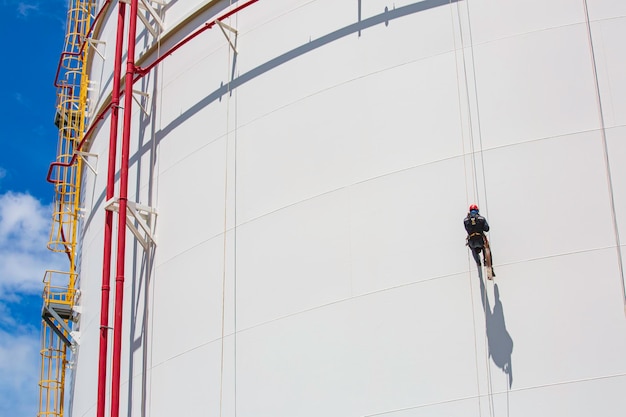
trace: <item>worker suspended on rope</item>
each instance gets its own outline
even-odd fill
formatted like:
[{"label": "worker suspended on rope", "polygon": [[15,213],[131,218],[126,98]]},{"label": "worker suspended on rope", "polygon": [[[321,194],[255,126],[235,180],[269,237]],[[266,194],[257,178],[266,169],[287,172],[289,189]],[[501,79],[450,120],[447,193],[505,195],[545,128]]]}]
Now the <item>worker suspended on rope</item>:
[{"label": "worker suspended on rope", "polygon": [[488,241],[484,233],[490,230],[489,224],[485,218],[479,214],[479,208],[475,203],[469,206],[469,211],[464,221],[464,225],[468,235],[466,245],[472,250],[474,258],[478,266],[481,266],[480,252],[484,250],[485,265],[488,269],[488,277],[492,278],[495,274],[492,269],[492,258]]}]

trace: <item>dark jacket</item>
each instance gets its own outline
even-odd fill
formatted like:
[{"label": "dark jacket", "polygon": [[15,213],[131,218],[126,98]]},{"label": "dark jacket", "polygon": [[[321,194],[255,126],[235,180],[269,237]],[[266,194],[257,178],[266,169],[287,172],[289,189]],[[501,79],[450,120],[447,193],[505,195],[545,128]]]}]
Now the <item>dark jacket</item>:
[{"label": "dark jacket", "polygon": [[471,248],[484,247],[483,233],[489,231],[489,226],[487,220],[482,216],[478,214],[468,213],[467,217],[464,220],[464,226],[468,234],[468,243]]}]

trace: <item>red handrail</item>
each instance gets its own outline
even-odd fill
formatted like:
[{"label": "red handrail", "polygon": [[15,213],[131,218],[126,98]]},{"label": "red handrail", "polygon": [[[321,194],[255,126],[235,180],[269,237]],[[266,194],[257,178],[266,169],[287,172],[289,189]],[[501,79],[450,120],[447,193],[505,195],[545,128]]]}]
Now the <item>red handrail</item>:
[{"label": "red handrail", "polygon": [[[211,21],[204,24],[204,26],[182,40],[164,53],[152,63],[144,68],[138,67],[134,68],[137,75],[133,80],[133,84],[150,72],[153,68],[177,50],[206,30],[210,29],[218,22],[226,19],[241,10],[255,3],[260,0],[250,0]],[[110,102],[94,119],[91,125],[74,151],[80,151],[83,145],[93,132],[96,126],[104,117],[106,112],[113,106]],[[51,183],[57,183],[61,181],[51,179],[52,171],[55,166],[61,166],[68,167],[75,163],[77,156],[75,152],[72,158],[68,163],[58,162],[51,163],[46,179]],[[108,0],[107,3],[112,0]]]},{"label": "red handrail", "polygon": [[151,64],[144,68],[137,67],[136,71],[138,75],[133,81],[134,83],[144,76],[157,65],[187,43],[205,31],[212,28],[218,21],[224,20],[243,9],[255,3],[260,0],[250,0],[209,22],[205,23],[203,27],[197,30],[182,40],[164,53]]},{"label": "red handrail", "polygon": [[81,55],[94,28],[96,23],[100,19],[101,15],[108,5],[112,0],[106,0],[105,3],[97,14],[93,21],[91,26],[84,39],[78,52],[62,52],[59,61],[57,69],[55,76],[54,86],[59,88],[64,86],[58,83],[58,79],[62,66],[63,58],[66,56],[77,56]]},{"label": "red handrail", "polygon": [[75,163],[78,156],[76,152],[81,150],[82,147],[86,141],[90,136],[97,126],[99,122],[103,119],[107,112],[111,107],[113,103],[109,103],[96,117],[92,123],[91,127],[87,131],[78,145],[74,150],[73,156],[70,161],[65,163],[61,162],[53,162],[50,164],[46,179],[49,182],[55,184],[63,181],[60,180],[54,180],[51,178],[52,172],[54,167],[59,166],[68,167]]},{"label": "red handrail", "polygon": [[[132,99],[132,86],[166,58],[203,32],[211,28],[218,22],[227,18],[259,0],[250,0],[211,21],[175,45],[145,68],[135,66],[134,59],[138,0],[131,0],[127,63],[124,92],[120,91],[120,77],[124,20],[124,3],[119,1],[118,28],[116,39],[116,52],[114,68],[113,89],[111,102],[103,108],[91,122],[90,127],[74,150],[71,160],[67,163],[59,162],[51,162],[46,179],[50,183],[62,182],[51,178],[54,167],[61,166],[68,167],[75,163],[79,152],[109,110],[113,109],[111,124],[107,186],[106,196],[108,200],[114,196],[115,174],[115,150],[117,146],[117,131],[119,102],[122,95],[125,99],[122,151],[120,175],[120,188],[118,226],[118,242],[116,266],[116,282],[113,355],[112,362],[111,417],[119,417],[119,403],[123,299],[126,222],[127,197]],[[105,412],[107,347],[110,267],[111,256],[112,214],[108,209],[105,215],[105,228],[102,285],[99,364],[97,410],[97,417],[104,417]],[[64,55],[80,55],[86,44],[86,39],[78,53],[66,52],[62,53],[55,77],[55,87],[74,88],[57,84]],[[96,16],[86,38],[91,34],[96,22],[112,0],[107,0]]]},{"label": "red handrail", "polygon": [[[96,15],[84,39],[78,52],[62,52],[58,64],[53,85],[58,88],[65,88],[69,89],[69,95],[72,96],[74,87],[62,84],[59,81],[59,77],[63,62],[64,56],[80,56],[83,52],[88,40],[94,29],[97,22],[101,17],[104,11],[112,0],[107,0]],[[54,162],[50,165],[46,179],[49,183],[59,183],[59,180],[52,180],[51,177],[52,171],[55,166],[63,166],[68,167],[75,163],[77,157],[77,153],[74,153],[69,163]],[[108,111],[109,105],[97,116],[96,121],[100,120],[104,117],[104,113]],[[85,134],[75,151],[77,151],[81,149],[85,141],[88,136]]]}]

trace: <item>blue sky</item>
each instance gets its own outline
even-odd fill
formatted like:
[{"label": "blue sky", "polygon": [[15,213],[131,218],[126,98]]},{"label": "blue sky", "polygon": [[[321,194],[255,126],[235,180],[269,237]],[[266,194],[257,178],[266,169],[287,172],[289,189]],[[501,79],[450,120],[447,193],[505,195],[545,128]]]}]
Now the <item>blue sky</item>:
[{"label": "blue sky", "polygon": [[0,32],[3,43],[3,54],[0,67],[0,78],[4,84],[0,91],[2,107],[0,113],[0,343],[0,416],[33,417],[38,411],[40,348],[42,279],[46,269],[60,268],[67,271],[66,258],[61,254],[54,254],[46,249],[50,228],[53,187],[46,180],[48,165],[55,159],[58,133],[54,123],[56,92],[53,82],[64,40],[67,0],[0,0]]}]

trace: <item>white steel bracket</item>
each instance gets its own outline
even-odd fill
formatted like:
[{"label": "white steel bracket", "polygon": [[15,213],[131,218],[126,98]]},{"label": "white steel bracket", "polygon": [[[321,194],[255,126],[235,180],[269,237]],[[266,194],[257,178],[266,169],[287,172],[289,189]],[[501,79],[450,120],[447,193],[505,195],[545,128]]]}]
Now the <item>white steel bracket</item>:
[{"label": "white steel bracket", "polygon": [[[89,92],[93,92],[97,93],[94,95],[97,95],[98,90],[99,92],[100,83],[93,80],[88,80],[87,89]],[[91,110],[91,101],[88,97],[87,101],[86,110],[87,117],[89,118],[93,117],[95,110]]]},{"label": "white steel bracket", "polygon": [[83,207],[79,207],[78,211],[78,215],[79,219],[83,219],[85,218],[87,213],[87,209]]},{"label": "white steel bracket", "polygon": [[70,334],[74,342],[73,345],[80,345],[80,342],[81,332],[77,331],[72,331]]},{"label": "white steel bracket", "polygon": [[73,320],[76,322],[82,313],[82,306],[78,305],[74,305],[72,309],[73,315]]},{"label": "white steel bracket", "polygon": [[87,89],[89,91],[98,91],[99,85],[99,83],[93,80],[88,80]]},{"label": "white steel bracket", "polygon": [[[156,244],[154,229],[156,222],[157,211],[153,208],[129,201],[127,201],[127,208],[126,212],[127,220],[126,224],[135,237],[146,251],[149,250],[150,246]],[[105,209],[119,213],[119,197],[115,197],[106,202]],[[140,227],[138,228],[133,222],[134,219]]]},{"label": "white steel bracket", "polygon": [[[157,11],[152,7],[150,3],[154,3],[162,6],[168,4],[161,0],[139,0],[139,8],[147,11],[157,23],[161,31],[163,31],[165,26]],[[155,38],[157,38],[159,34],[152,26],[146,17],[142,14],[138,13],[139,18]],[[121,2],[129,4],[131,0],[120,0]]]},{"label": "white steel bracket", "polygon": [[100,45],[104,45],[105,52],[106,54],[106,41],[103,41],[90,38],[87,38],[87,44],[92,47],[97,54],[103,59],[101,60],[106,60],[106,59],[103,53],[101,53],[98,47]]},{"label": "white steel bracket", "polygon": [[144,107],[140,101],[136,96],[137,95],[143,96],[148,101],[150,97],[149,93],[146,93],[142,91],[137,90],[133,90],[133,98],[135,101],[139,106],[146,116],[150,116],[149,111],[149,110]]},{"label": "white steel bracket", "polygon": [[97,171],[89,162],[87,158],[88,157],[95,157],[96,159],[96,163],[97,165],[98,156],[97,154],[89,153],[81,151],[76,151],[75,153],[80,157],[92,172],[96,175],[97,175]]},{"label": "white steel bracket", "polygon": [[235,38],[238,34],[238,31],[234,28],[227,24],[219,20],[216,21],[222,32],[226,38],[230,46],[237,55],[238,53],[230,37],[226,32],[225,29],[235,34]]}]

